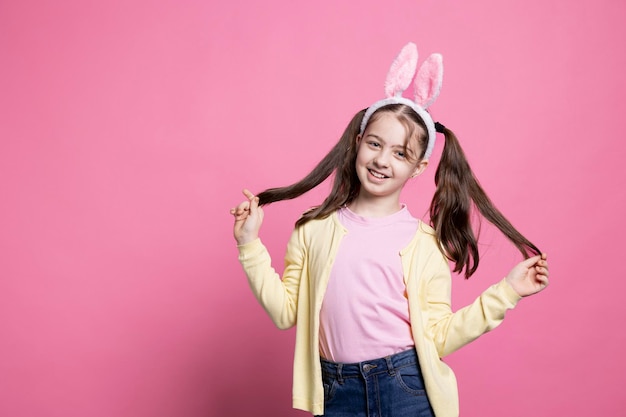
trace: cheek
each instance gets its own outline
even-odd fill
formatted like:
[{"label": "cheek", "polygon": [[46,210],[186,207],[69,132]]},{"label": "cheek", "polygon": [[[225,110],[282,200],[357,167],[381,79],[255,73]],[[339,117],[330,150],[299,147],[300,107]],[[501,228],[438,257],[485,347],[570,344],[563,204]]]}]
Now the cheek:
[{"label": "cheek", "polygon": [[367,160],[367,149],[365,149],[361,147],[360,146],[357,150],[355,161],[357,164],[361,163]]},{"label": "cheek", "polygon": [[362,158],[357,155],[354,165],[357,172],[364,167],[365,163],[365,162]]},{"label": "cheek", "polygon": [[407,180],[413,177],[417,170],[416,166],[413,164],[406,164],[398,168],[398,171],[402,176],[407,178]]}]

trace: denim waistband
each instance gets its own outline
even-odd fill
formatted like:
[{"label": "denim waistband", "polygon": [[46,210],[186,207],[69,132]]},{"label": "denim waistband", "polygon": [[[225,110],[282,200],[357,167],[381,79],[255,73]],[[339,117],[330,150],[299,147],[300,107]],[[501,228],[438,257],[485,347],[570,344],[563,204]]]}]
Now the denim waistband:
[{"label": "denim waistband", "polygon": [[412,365],[418,363],[416,350],[414,348],[399,353],[381,358],[355,363],[337,363],[321,358],[321,363],[322,371],[328,375],[340,380],[344,378],[373,375],[379,373],[386,372],[393,375],[396,369]]}]

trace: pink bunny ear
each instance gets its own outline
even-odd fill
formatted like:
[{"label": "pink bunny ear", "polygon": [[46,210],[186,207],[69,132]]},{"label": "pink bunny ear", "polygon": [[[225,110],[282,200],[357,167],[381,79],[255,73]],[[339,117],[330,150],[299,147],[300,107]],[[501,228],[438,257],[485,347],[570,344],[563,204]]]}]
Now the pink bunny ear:
[{"label": "pink bunny ear", "polygon": [[443,70],[442,56],[439,54],[431,54],[421,66],[415,79],[415,102],[423,108],[426,109],[436,100],[439,95],[442,86]]},{"label": "pink bunny ear", "polygon": [[417,65],[418,55],[417,46],[413,43],[409,42],[407,45],[406,44],[393,62],[387,76],[385,83],[385,94],[388,99],[395,96],[401,96],[404,91],[408,88],[415,74]]}]

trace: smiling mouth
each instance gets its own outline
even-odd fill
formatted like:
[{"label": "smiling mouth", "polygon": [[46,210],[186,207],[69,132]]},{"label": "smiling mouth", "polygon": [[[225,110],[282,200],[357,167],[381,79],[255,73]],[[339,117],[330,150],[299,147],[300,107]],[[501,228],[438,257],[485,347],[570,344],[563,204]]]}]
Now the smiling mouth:
[{"label": "smiling mouth", "polygon": [[388,178],[390,177],[385,176],[385,175],[371,169],[368,169],[369,172],[376,178],[383,179]]}]

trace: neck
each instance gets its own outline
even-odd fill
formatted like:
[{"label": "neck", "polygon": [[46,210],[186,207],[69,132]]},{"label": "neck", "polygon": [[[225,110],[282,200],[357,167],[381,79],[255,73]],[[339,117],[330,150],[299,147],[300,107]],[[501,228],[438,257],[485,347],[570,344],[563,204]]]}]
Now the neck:
[{"label": "neck", "polygon": [[402,206],[398,199],[368,198],[364,196],[359,196],[347,206],[353,212],[364,217],[383,217],[391,215],[402,209]]}]

